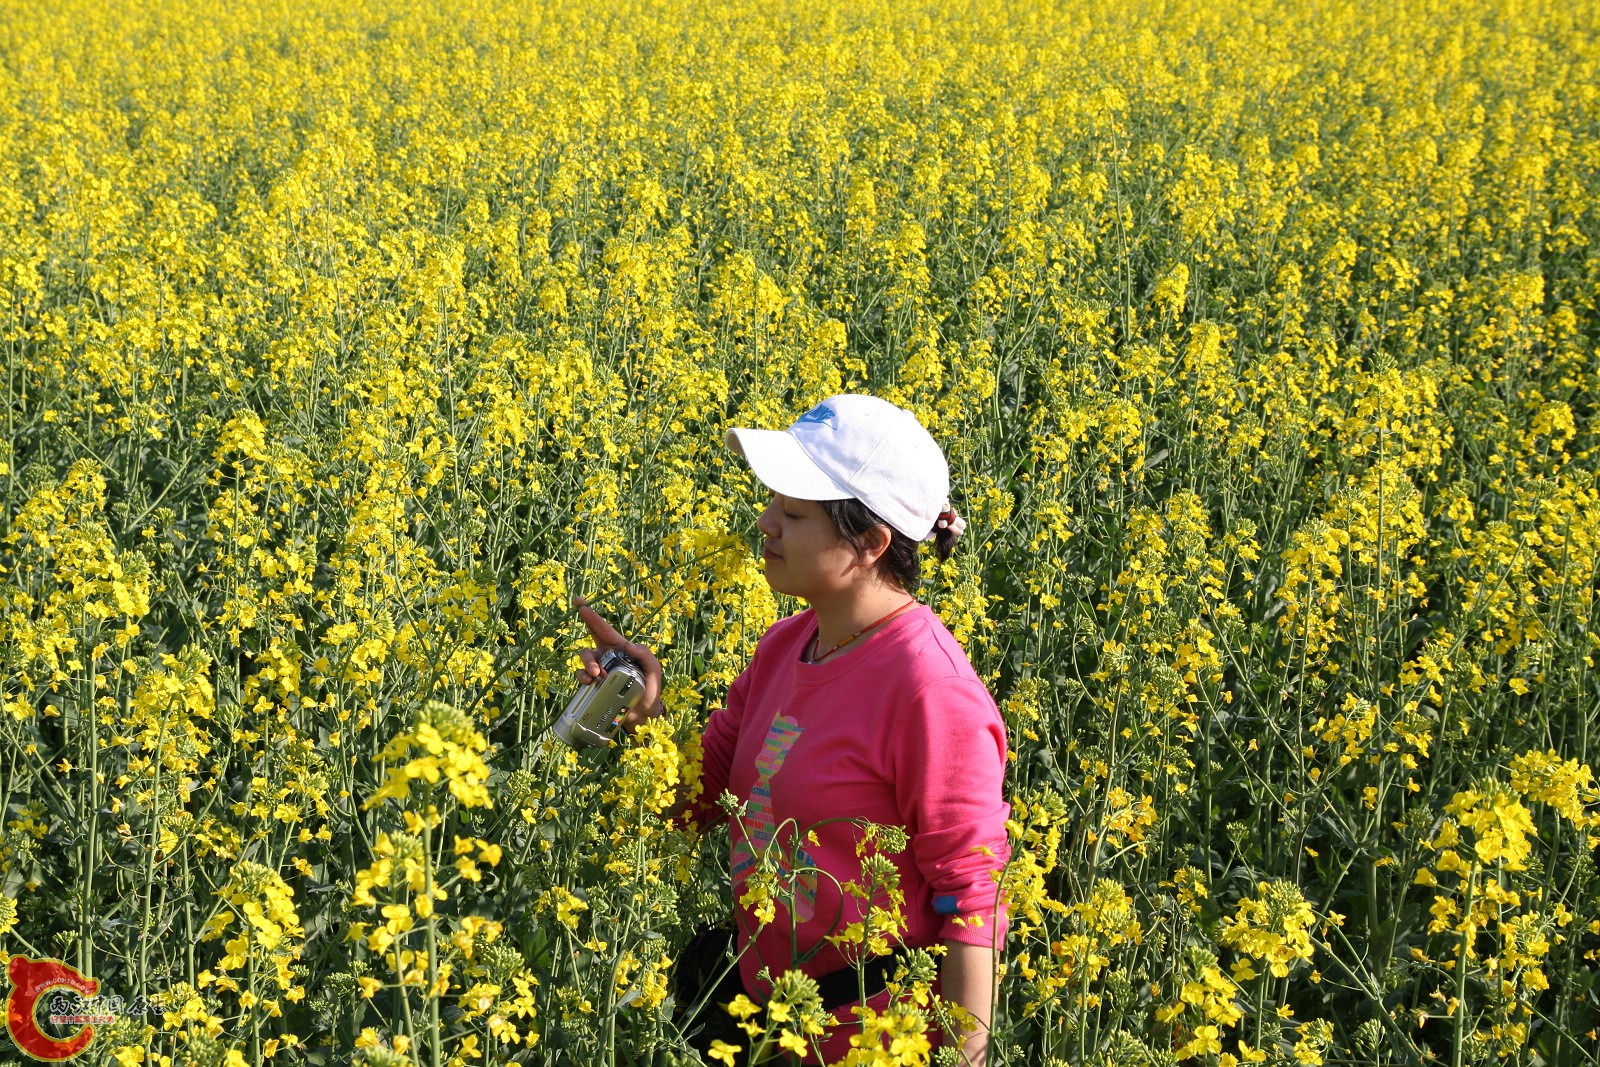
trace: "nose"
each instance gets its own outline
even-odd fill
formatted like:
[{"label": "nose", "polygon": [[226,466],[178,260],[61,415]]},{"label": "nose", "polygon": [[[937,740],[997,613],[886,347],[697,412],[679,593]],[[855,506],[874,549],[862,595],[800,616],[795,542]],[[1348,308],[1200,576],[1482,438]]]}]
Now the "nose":
[{"label": "nose", "polygon": [[778,497],[774,494],[758,518],[757,526],[761,533],[769,539],[776,539],[779,535],[781,528],[777,518],[780,505]]}]

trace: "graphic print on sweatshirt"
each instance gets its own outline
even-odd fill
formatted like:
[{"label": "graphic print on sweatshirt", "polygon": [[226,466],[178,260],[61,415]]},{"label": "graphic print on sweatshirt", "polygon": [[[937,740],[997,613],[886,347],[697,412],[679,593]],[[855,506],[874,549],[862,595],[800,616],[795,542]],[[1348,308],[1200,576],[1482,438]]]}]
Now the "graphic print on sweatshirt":
[{"label": "graphic print on sweatshirt", "polygon": [[[743,882],[760,857],[772,844],[777,828],[772,808],[772,779],[781,769],[790,751],[803,732],[796,719],[779,714],[774,719],[756,760],[757,776],[747,806],[747,813],[742,822],[744,837],[734,843],[731,855],[736,900]],[[794,858],[800,872],[794,880],[794,918],[800,922],[809,921],[814,914],[818,879],[815,861],[801,845]],[[781,881],[786,884],[792,869],[786,849],[780,844],[776,857]],[[800,833],[801,827],[790,827],[791,833]]]}]

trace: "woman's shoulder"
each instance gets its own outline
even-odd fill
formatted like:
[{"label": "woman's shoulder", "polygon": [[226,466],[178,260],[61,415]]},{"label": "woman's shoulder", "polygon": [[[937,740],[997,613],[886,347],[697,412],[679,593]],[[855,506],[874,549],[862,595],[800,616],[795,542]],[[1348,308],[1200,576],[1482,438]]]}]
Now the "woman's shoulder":
[{"label": "woman's shoulder", "polygon": [[901,648],[895,651],[902,662],[896,672],[904,691],[894,729],[895,744],[909,751],[940,751],[955,739],[969,748],[980,735],[993,738],[1003,761],[1005,746],[1005,728],[995,700],[958,641],[932,609],[926,607],[902,634]]},{"label": "woman's shoulder", "polygon": [[974,687],[987,691],[965,651],[931,606],[924,605],[907,620],[908,624],[901,632],[898,653],[904,658],[906,673],[920,685],[957,684],[964,688]]}]

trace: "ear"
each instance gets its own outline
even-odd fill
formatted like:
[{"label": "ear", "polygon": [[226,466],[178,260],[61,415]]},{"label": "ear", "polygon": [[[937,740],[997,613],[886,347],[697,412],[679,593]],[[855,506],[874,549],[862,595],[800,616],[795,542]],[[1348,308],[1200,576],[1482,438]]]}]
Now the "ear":
[{"label": "ear", "polygon": [[856,553],[859,565],[872,570],[891,545],[892,534],[888,526],[880,524],[874,526],[860,536]]}]

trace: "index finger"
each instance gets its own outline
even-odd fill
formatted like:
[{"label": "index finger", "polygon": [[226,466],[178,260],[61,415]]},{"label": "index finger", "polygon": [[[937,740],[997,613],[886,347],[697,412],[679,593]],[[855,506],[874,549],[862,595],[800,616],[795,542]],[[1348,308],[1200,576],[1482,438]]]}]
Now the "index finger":
[{"label": "index finger", "polygon": [[574,603],[583,622],[598,646],[602,648],[623,648],[629,644],[610,622],[601,616],[581,598],[575,597]]}]

